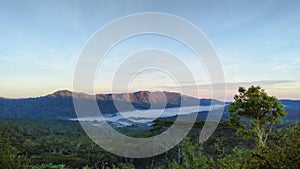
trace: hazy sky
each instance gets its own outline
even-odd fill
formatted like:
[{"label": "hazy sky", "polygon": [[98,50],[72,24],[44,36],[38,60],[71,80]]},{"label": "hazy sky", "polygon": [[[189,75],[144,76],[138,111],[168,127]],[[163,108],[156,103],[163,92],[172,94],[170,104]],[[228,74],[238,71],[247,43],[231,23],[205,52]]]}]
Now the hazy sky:
[{"label": "hazy sky", "polygon": [[[300,99],[300,1],[286,1],[282,0],[274,1],[265,1],[261,0],[253,1],[228,0],[224,1],[172,0],[121,0],[117,1],[111,0],[103,1],[35,0],[20,1],[10,0],[0,0],[0,97],[23,97],[38,96],[53,92],[59,89],[72,89],[73,75],[77,59],[82,49],[89,38],[104,25],[119,17],[138,12],[160,12],[173,14],[183,18],[197,26],[209,39],[217,51],[224,70],[227,86],[227,95],[229,99],[238,86],[260,85],[273,95],[282,98]],[[165,49],[177,55],[184,62],[190,65],[191,69],[195,74],[196,79],[204,97],[209,97],[209,79],[201,63],[194,62],[192,53],[181,44],[171,39],[164,37],[146,35],[129,39],[115,47],[107,56],[95,79],[95,89],[98,93],[110,91],[110,80],[113,76],[112,71],[125,56],[135,51],[145,48],[160,48]],[[146,72],[135,79],[134,83],[130,86],[130,90],[175,90],[171,78],[160,72]],[[193,95],[193,91],[187,94]]]}]

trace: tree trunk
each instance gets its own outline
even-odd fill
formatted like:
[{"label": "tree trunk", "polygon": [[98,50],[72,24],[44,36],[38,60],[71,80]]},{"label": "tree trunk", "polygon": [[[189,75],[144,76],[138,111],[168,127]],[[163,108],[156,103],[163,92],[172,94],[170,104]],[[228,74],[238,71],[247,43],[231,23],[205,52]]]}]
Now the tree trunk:
[{"label": "tree trunk", "polygon": [[182,143],[178,144],[178,160],[177,161],[180,166],[181,160],[181,144]]}]

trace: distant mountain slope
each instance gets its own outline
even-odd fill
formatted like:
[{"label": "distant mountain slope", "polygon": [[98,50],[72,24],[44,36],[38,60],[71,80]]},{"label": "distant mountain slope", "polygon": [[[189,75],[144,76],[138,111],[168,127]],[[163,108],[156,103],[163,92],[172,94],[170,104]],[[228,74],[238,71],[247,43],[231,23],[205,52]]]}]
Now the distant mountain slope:
[{"label": "distant mountain slope", "polygon": [[280,101],[284,106],[285,109],[288,113],[287,117],[284,119],[289,120],[294,121],[292,120],[300,121],[300,100],[280,100]]},{"label": "distant mountain slope", "polygon": [[[76,117],[75,111],[74,111],[72,95],[77,98],[84,99],[90,99],[93,97],[87,94],[81,93],[73,93],[67,90],[61,90],[45,96],[34,98],[16,99],[12,99],[0,98],[0,117],[12,117],[14,116],[22,118],[72,118]],[[176,107],[180,107],[182,103],[181,104],[181,99],[185,105],[182,106],[205,105],[210,105],[212,100],[213,101],[218,103],[222,103],[220,101],[208,99],[199,99],[192,97],[182,95],[178,93],[170,92],[163,92],[163,94],[160,92],[140,91],[132,93],[108,94],[98,94],[95,96],[98,104],[102,113],[113,113],[117,112],[115,104],[121,105],[125,108],[121,111],[129,111],[133,109],[149,109],[151,104],[153,107],[151,108],[162,108],[165,104],[167,108]],[[132,107],[128,105],[134,105]]]},{"label": "distant mountain slope", "polygon": [[[72,96],[82,99],[91,99],[93,96],[82,93],[73,93],[67,90],[61,90],[42,97],[18,99],[9,99],[0,97],[0,117],[13,117],[15,116],[21,118],[75,118],[76,114],[74,109]],[[98,104],[102,113],[108,114],[118,112],[114,104],[122,105],[124,111],[129,111],[135,109],[149,109],[151,104],[153,108],[161,108],[166,104],[166,108],[181,107],[181,99],[185,103],[183,106],[201,105],[206,106],[210,105],[212,101],[219,103],[223,103],[219,101],[210,99],[199,99],[172,92],[163,92],[164,96],[159,92],[139,91],[132,93],[104,94],[99,94],[95,95]],[[284,120],[295,120],[300,121],[300,100],[280,100],[288,113],[288,116]],[[225,109],[222,119],[228,119],[228,114]],[[205,113],[202,113],[202,117],[206,117]],[[231,103],[228,101],[227,105]]]}]

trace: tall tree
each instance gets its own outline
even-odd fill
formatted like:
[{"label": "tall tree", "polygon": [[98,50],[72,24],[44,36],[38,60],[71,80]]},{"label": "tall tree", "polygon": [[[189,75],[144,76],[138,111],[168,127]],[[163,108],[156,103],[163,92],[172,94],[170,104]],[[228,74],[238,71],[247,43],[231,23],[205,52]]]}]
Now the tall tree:
[{"label": "tall tree", "polygon": [[12,132],[11,122],[8,122],[0,131],[0,168],[3,169],[21,168],[19,156],[17,154],[17,150],[11,145],[10,136],[11,130]]},{"label": "tall tree", "polygon": [[[269,136],[273,129],[274,125],[280,123],[280,118],[286,116],[286,112],[283,106],[276,97],[268,95],[265,90],[258,86],[251,86],[248,90],[243,87],[239,87],[238,92],[239,94],[234,96],[234,102],[230,105],[228,109],[230,117],[230,121],[233,125],[237,126],[244,131],[253,132],[257,135],[259,145],[265,146]],[[241,118],[244,119],[248,119],[241,123]],[[246,124],[249,123],[249,125]]]}]

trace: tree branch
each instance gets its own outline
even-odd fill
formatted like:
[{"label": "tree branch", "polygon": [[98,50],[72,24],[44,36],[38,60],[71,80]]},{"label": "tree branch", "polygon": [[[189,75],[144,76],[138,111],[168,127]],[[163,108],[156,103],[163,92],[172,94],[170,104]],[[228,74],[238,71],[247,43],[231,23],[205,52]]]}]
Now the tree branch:
[{"label": "tree branch", "polygon": [[271,123],[269,131],[267,132],[264,140],[264,142],[265,144],[267,140],[269,135],[272,131],[273,126],[276,124],[276,119],[275,121]]}]

